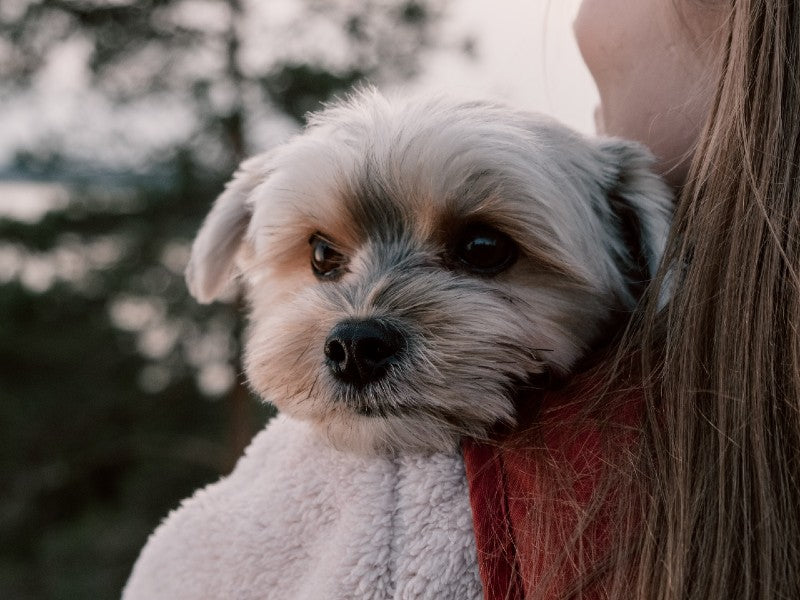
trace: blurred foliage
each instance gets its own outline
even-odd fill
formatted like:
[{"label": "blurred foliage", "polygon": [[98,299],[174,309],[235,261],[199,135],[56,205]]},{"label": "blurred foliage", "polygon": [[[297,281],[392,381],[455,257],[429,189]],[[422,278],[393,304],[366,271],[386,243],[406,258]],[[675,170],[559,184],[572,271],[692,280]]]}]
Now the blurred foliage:
[{"label": "blurred foliage", "polygon": [[[278,113],[290,116],[296,123],[328,97],[364,79],[380,82],[409,78],[417,72],[419,52],[432,44],[434,24],[440,19],[444,0],[205,0],[0,0],[0,38],[11,42],[0,50],[0,96],[35,88],[42,73],[60,66],[59,55],[86,55],[88,86],[118,109],[180,107],[180,117],[190,122],[180,143],[170,143],[157,158],[160,165],[171,159],[176,146],[191,153],[191,161],[224,174],[247,152],[263,144],[248,132],[250,126],[275,119]],[[39,153],[69,152],[67,140],[46,136],[35,150]]]},{"label": "blurred foliage", "polygon": [[[265,149],[264,124],[296,129],[307,112],[361,80],[393,81],[415,75],[419,53],[431,44],[443,11],[441,1],[226,0],[0,0],[0,85],[0,102],[33,96],[52,62],[78,39],[88,74],[82,94],[103,100],[111,130],[133,109],[158,125],[163,106],[181,106],[189,125],[165,142],[137,147],[134,139],[111,140],[100,131],[89,153],[70,144],[87,122],[44,133],[16,151],[14,163],[5,167],[5,178],[58,182],[69,189],[69,200],[34,223],[0,217],[0,490],[0,598],[100,599],[117,597],[147,535],[179,500],[230,469],[246,443],[271,414],[271,409],[250,396],[243,385],[239,363],[241,323],[235,303],[199,306],[186,293],[182,275],[191,240],[209,206],[237,162],[246,154]],[[106,151],[114,142],[132,153],[121,158]]]}]

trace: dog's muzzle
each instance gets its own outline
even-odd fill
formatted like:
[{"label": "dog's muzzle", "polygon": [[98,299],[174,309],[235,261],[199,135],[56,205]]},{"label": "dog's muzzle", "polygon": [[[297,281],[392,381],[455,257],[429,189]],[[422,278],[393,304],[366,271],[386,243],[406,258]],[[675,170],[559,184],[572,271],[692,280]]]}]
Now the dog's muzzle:
[{"label": "dog's muzzle", "polygon": [[379,380],[384,377],[388,368],[399,356],[405,345],[404,335],[395,326],[373,319],[367,320],[350,320],[341,322],[332,329],[325,343],[324,351],[328,368],[337,379],[358,388]]}]

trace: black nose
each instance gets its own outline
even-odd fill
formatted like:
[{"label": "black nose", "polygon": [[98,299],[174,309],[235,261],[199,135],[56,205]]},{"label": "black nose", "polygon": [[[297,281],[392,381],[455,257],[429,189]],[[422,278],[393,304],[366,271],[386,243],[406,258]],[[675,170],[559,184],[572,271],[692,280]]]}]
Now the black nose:
[{"label": "black nose", "polygon": [[376,320],[352,320],[339,323],[332,330],[326,341],[324,349],[328,366],[335,377],[342,381],[359,387],[378,380],[384,376],[388,366],[403,348],[403,336],[397,328]]}]

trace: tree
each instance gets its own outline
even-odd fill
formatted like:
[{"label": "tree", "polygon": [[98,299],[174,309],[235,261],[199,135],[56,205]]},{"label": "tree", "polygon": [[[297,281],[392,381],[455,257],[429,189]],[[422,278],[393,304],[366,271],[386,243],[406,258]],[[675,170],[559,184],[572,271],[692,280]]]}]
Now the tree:
[{"label": "tree", "polygon": [[[187,297],[181,276],[190,241],[210,203],[237,162],[246,154],[265,149],[297,128],[307,111],[362,79],[385,81],[413,77],[420,52],[432,43],[444,7],[437,1],[226,0],[0,0],[0,69],[0,101],[12,111],[39,111],[30,135],[12,149],[4,177],[56,181],[69,191],[69,200],[31,223],[0,218],[0,434],[4,440],[0,463],[4,493],[0,498],[0,598],[115,598],[148,532],[178,499],[229,469],[247,439],[269,416],[269,410],[247,396],[237,365],[241,322],[232,306],[200,307]],[[69,94],[42,96],[50,78],[65,78]],[[54,106],[72,106],[59,120],[47,112]]]}]

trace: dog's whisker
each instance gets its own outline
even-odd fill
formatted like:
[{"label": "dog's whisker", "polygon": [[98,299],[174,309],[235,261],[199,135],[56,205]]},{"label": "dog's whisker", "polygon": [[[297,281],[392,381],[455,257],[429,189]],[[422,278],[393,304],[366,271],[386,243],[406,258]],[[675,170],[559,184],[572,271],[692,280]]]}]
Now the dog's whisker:
[{"label": "dog's whisker", "polygon": [[311,385],[308,391],[308,394],[306,398],[307,400],[315,396],[314,392],[319,380],[320,374],[318,373]]}]

